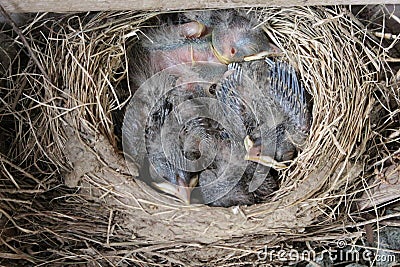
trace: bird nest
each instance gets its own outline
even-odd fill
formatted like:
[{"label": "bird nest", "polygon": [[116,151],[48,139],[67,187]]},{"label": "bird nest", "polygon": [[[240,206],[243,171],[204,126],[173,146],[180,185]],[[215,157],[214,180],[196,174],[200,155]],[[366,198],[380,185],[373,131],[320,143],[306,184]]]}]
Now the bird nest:
[{"label": "bird nest", "polygon": [[379,40],[374,36],[344,7],[311,7],[307,8],[269,8],[247,10],[258,17],[260,25],[272,42],[283,51],[283,59],[295,67],[313,101],[311,130],[306,144],[295,160],[281,174],[278,190],[269,202],[255,205],[225,208],[202,205],[184,206],[171,197],[161,194],[134,177],[139,173],[128,169],[119,145],[121,141],[116,126],[121,118],[120,113],[134,94],[128,84],[128,50],[145,37],[143,27],[148,27],[160,12],[107,12],[57,16],[38,15],[19,33],[27,39],[15,38],[29,58],[20,53],[13,61],[20,60],[1,95],[5,107],[1,109],[5,141],[0,159],[3,169],[0,220],[4,226],[1,241],[6,259],[42,263],[61,264],[83,262],[100,262],[117,265],[128,262],[136,264],[151,263],[204,265],[205,260],[214,265],[248,263],[257,259],[257,251],[290,241],[333,241],[343,237],[358,238],[365,219],[357,216],[358,198],[375,181],[374,170],[382,170],[388,157],[395,156],[392,144],[398,142],[388,136],[398,114],[391,112],[399,106],[399,94],[387,69],[386,55]]}]

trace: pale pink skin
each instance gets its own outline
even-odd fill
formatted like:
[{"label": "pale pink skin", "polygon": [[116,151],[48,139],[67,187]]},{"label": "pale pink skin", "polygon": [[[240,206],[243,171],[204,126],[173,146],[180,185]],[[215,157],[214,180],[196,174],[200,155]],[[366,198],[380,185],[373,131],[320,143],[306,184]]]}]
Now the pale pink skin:
[{"label": "pale pink skin", "polygon": [[[165,69],[171,67],[185,63],[205,62],[220,63],[213,53],[211,47],[212,46],[202,47],[197,47],[193,45],[187,45],[171,50],[158,50],[150,52],[150,60],[154,70],[157,72]],[[179,70],[177,74],[180,74]]]},{"label": "pale pink skin", "polygon": [[192,86],[189,82],[198,80],[198,74],[190,69],[191,66],[199,62],[205,63],[205,62],[221,64],[214,54],[211,47],[211,43],[204,41],[195,42],[197,41],[195,39],[201,40],[204,36],[208,34],[208,30],[204,25],[197,22],[191,22],[183,24],[169,27],[174,27],[174,30],[178,31],[183,38],[195,40],[193,42],[189,42],[185,45],[179,46],[173,49],[164,49],[152,50],[149,55],[149,60],[153,71],[158,72],[167,69],[170,74],[179,77],[175,85],[180,85],[186,82],[185,88],[188,90],[192,90]]}]

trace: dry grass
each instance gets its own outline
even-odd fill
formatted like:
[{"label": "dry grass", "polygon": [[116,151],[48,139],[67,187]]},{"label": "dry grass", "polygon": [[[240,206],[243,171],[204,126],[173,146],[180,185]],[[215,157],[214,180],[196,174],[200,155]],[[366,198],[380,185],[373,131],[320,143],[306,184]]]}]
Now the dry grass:
[{"label": "dry grass", "polygon": [[[0,196],[0,255],[7,262],[27,262],[45,266],[83,263],[116,266],[127,263],[138,265],[203,265],[207,261],[217,266],[245,265],[257,259],[257,251],[265,247],[298,243],[322,246],[348,236],[354,243],[365,233],[363,226],[385,219],[377,216],[370,222],[357,209],[358,198],[365,192],[370,192],[375,175],[382,173],[389,163],[398,164],[400,95],[398,81],[393,80],[386,61],[388,55],[381,41],[372,34],[346,9],[341,7],[325,8],[273,8],[248,11],[257,13],[267,34],[285,53],[284,58],[297,67],[313,98],[313,124],[307,146],[283,176],[280,189],[271,203],[238,208],[214,208],[198,205],[183,207],[174,201],[133,180],[117,147],[118,140],[114,133],[115,112],[125,105],[131,95],[127,80],[127,51],[139,38],[146,38],[140,30],[158,13],[112,12],[62,16],[38,15],[22,32],[38,61],[23,60],[0,93],[0,99],[4,105],[0,108],[1,132],[9,141],[0,152],[1,173]],[[16,46],[23,47],[20,39],[16,37]],[[150,195],[157,195],[157,201]]]}]

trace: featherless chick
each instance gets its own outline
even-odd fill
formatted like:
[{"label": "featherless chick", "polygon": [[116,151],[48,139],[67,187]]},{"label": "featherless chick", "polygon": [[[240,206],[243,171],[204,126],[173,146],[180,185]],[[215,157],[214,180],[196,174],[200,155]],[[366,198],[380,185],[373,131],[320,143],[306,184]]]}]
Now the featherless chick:
[{"label": "featherless chick", "polygon": [[[261,53],[264,55],[273,55],[280,52],[278,48],[270,42],[261,27],[256,27],[259,23],[257,19],[249,14],[242,13],[232,10],[224,10],[220,11],[201,11],[180,13],[177,19],[167,18],[161,21],[162,25],[150,28],[145,32],[146,38],[143,38],[140,43],[135,45],[132,54],[132,66],[136,65],[135,61],[146,61],[152,74],[168,68],[175,75],[180,76],[182,70],[178,68],[183,63],[188,63],[195,64],[198,62],[204,62],[221,63],[226,65],[232,62],[240,62],[251,56]],[[169,68],[174,66],[177,68]]]}]

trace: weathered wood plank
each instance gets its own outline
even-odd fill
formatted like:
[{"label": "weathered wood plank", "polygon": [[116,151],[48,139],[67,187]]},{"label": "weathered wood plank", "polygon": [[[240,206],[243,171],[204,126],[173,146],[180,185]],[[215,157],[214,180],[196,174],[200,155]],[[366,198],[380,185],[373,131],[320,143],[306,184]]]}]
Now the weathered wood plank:
[{"label": "weathered wood plank", "polygon": [[244,7],[255,6],[253,7],[272,6],[299,6],[322,5],[338,5],[343,4],[347,5],[368,4],[399,4],[400,0],[313,0],[226,0],[201,0],[197,1],[177,0],[170,0],[166,1],[158,0],[73,0],[62,1],[58,0],[0,0],[0,4],[9,12],[42,12],[46,11],[51,12],[68,12],[91,11],[118,10],[170,10],[189,9],[212,8],[223,8]]}]

